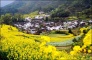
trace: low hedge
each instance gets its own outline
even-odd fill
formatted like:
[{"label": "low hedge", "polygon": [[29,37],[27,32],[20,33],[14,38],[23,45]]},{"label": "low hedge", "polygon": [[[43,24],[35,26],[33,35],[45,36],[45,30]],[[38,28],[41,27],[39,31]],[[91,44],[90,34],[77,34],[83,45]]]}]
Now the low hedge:
[{"label": "low hedge", "polygon": [[58,31],[54,30],[49,33],[54,34],[64,34],[69,35],[68,30],[56,30]]}]

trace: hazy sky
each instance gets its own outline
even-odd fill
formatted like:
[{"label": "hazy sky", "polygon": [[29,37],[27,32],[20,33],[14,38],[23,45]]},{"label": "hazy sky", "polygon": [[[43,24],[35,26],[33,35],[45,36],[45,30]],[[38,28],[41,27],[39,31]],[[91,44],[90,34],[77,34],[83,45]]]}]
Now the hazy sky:
[{"label": "hazy sky", "polygon": [[9,4],[13,2],[15,0],[0,0],[0,3],[1,7],[2,7]]}]

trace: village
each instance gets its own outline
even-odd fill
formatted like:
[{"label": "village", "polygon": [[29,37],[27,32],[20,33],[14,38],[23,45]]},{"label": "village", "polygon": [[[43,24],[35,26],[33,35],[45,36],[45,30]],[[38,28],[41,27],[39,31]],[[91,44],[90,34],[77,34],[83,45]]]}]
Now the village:
[{"label": "village", "polygon": [[[43,17],[44,18],[43,16],[35,16],[35,18],[33,19],[29,17],[26,17],[24,21],[25,22],[18,22],[14,23],[14,27],[15,26],[21,30],[24,31],[26,31],[26,33],[37,34],[39,35],[40,33],[45,32],[49,32],[53,30],[57,30],[55,31],[60,30],[65,30],[72,29],[80,27],[86,27],[84,26],[92,24],[92,20],[86,21],[83,20],[79,21],[78,20],[68,21],[61,22],[61,21],[56,22],[54,21],[44,21]],[[49,17],[51,15],[45,15],[45,17]],[[43,12],[38,13],[41,14],[43,14]]]},{"label": "village", "polygon": [[[12,0],[14,1],[8,0],[0,0],[1,4],[0,11],[1,18],[0,19],[0,60],[92,60],[92,12],[92,0]],[[3,5],[6,4],[8,5]]]}]

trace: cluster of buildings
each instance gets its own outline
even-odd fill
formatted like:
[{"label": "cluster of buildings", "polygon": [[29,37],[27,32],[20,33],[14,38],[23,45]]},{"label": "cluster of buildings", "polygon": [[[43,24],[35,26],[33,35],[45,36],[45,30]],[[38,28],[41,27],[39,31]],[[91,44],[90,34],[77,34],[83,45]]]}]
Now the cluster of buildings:
[{"label": "cluster of buildings", "polygon": [[32,19],[28,17],[24,19],[26,20],[23,22],[18,22],[13,25],[20,29],[27,32],[28,33],[35,34],[36,33],[40,34],[39,33],[48,31],[57,30],[63,30],[72,29],[76,28],[80,26],[82,27],[86,25],[87,24],[92,24],[92,20],[90,20],[87,22],[75,20],[73,21],[61,22],[47,21],[47,22],[42,19],[43,18],[39,19],[39,18]]},{"label": "cluster of buildings", "polygon": [[75,20],[73,21],[68,21],[62,22],[58,21],[60,22],[48,21],[44,21],[43,18],[45,17],[49,17],[50,15],[39,16],[42,14],[44,14],[44,12],[39,12],[39,14],[37,17],[36,15],[34,19],[33,19],[29,17],[26,17],[24,22],[20,22],[14,23],[14,27],[15,26],[21,30],[28,32],[26,33],[37,34],[35,33],[39,34],[43,32],[45,32],[55,30],[63,30],[72,29],[76,28],[80,26],[81,27],[85,26],[87,24],[92,24],[92,20],[87,21],[89,22]]}]

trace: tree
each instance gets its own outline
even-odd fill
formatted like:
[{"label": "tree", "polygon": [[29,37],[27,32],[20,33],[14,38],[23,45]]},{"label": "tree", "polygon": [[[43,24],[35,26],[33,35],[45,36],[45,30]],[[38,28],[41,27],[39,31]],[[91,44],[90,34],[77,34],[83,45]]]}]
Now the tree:
[{"label": "tree", "polygon": [[12,14],[8,13],[7,13],[3,16],[2,17],[3,23],[7,24],[11,24],[12,22]]},{"label": "tree", "polygon": [[54,18],[59,18],[59,20],[60,20],[64,19],[70,15],[70,12],[69,11],[65,11],[60,9],[56,9],[56,10],[52,12],[51,17]]},{"label": "tree", "polygon": [[4,21],[3,19],[4,15],[1,15],[0,22],[1,25]]},{"label": "tree", "polygon": [[22,15],[18,13],[17,13],[15,14],[14,14],[13,18],[13,22],[22,21],[23,21],[23,15]]}]

